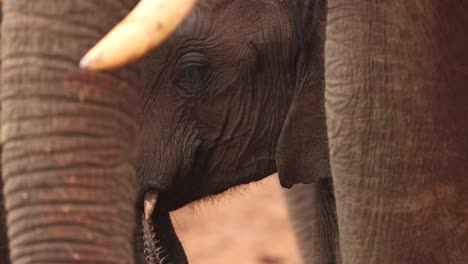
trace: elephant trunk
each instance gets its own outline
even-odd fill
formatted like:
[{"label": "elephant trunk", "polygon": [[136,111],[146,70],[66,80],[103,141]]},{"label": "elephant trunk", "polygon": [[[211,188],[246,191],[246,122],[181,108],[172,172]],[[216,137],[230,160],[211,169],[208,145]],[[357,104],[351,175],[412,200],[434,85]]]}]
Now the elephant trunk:
[{"label": "elephant trunk", "polygon": [[144,262],[148,264],[160,264],[173,263],[184,264],[188,263],[187,257],[180,241],[173,227],[169,212],[167,210],[163,210],[157,200],[158,194],[154,192],[149,192],[145,194],[144,203],[144,213],[138,221],[142,225],[137,229],[135,245],[137,253],[136,255],[137,263]]},{"label": "elephant trunk", "polygon": [[143,220],[142,222],[143,240],[144,238],[143,246],[146,260],[148,264],[164,264],[168,263],[187,264],[188,260],[182,245],[175,231],[170,218],[169,212],[160,210],[148,220]]},{"label": "elephant trunk", "polygon": [[14,0],[5,2],[2,35],[2,124],[1,131],[3,147],[2,169],[11,263],[134,263],[133,234],[135,226],[135,214],[134,209],[137,191],[135,163],[137,126],[135,105],[138,105],[139,69],[134,66],[118,71],[103,73],[91,73],[79,70],[77,66],[80,58],[96,41],[131,9],[131,4],[123,1],[84,1],[64,0],[51,2],[45,1]]}]

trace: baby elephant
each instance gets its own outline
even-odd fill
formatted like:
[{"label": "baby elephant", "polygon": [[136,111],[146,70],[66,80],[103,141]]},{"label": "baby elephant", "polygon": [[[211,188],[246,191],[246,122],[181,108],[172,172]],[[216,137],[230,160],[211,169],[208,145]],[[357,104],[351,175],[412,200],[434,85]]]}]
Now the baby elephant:
[{"label": "baby elephant", "polygon": [[146,80],[141,115],[141,143],[138,170],[142,197],[147,190],[160,193],[156,215],[179,208],[189,203],[211,195],[221,193],[231,187],[259,180],[279,170],[282,186],[289,187],[296,183],[316,183],[290,191],[292,205],[291,209],[304,253],[305,263],[335,263],[337,246],[333,191],[330,174],[327,139],[323,100],[323,57],[324,23],[323,6],[318,2],[313,3],[307,10],[292,1],[199,1],[194,10],[169,39],[146,58],[145,74]]}]

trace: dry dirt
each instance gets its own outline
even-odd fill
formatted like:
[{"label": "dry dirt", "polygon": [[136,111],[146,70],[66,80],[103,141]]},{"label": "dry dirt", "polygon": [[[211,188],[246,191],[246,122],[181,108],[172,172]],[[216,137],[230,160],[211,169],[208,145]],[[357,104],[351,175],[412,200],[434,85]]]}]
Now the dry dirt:
[{"label": "dry dirt", "polygon": [[300,258],[280,187],[276,176],[272,176],[263,181],[239,188],[212,199],[203,201],[173,213],[173,220],[180,238],[184,246],[191,264],[300,264]]}]

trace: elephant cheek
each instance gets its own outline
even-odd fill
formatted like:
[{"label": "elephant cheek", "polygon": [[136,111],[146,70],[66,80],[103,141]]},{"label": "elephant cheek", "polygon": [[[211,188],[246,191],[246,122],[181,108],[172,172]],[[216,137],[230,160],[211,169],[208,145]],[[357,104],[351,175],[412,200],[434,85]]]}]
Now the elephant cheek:
[{"label": "elephant cheek", "polygon": [[[76,69],[79,59],[91,45],[128,11],[113,1],[79,1],[65,0],[49,2],[45,1],[14,0],[5,2],[2,50],[4,57],[2,64],[2,125],[1,130],[3,147],[2,166],[11,263],[134,263],[133,236],[136,219],[134,209],[137,191],[135,163],[137,122],[134,106],[138,104],[138,65],[121,70],[104,74],[89,73]],[[86,21],[86,25],[81,25],[76,21]]]}]

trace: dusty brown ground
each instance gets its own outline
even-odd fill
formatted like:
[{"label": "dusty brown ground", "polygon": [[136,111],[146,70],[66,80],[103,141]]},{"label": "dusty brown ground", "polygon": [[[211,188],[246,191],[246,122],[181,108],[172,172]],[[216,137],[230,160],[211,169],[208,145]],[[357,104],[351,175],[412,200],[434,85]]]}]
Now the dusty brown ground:
[{"label": "dusty brown ground", "polygon": [[197,264],[297,264],[301,263],[282,195],[278,180],[272,176],[259,183],[254,183],[210,200],[204,201],[174,213],[173,219],[180,238],[186,250],[190,263]]}]

